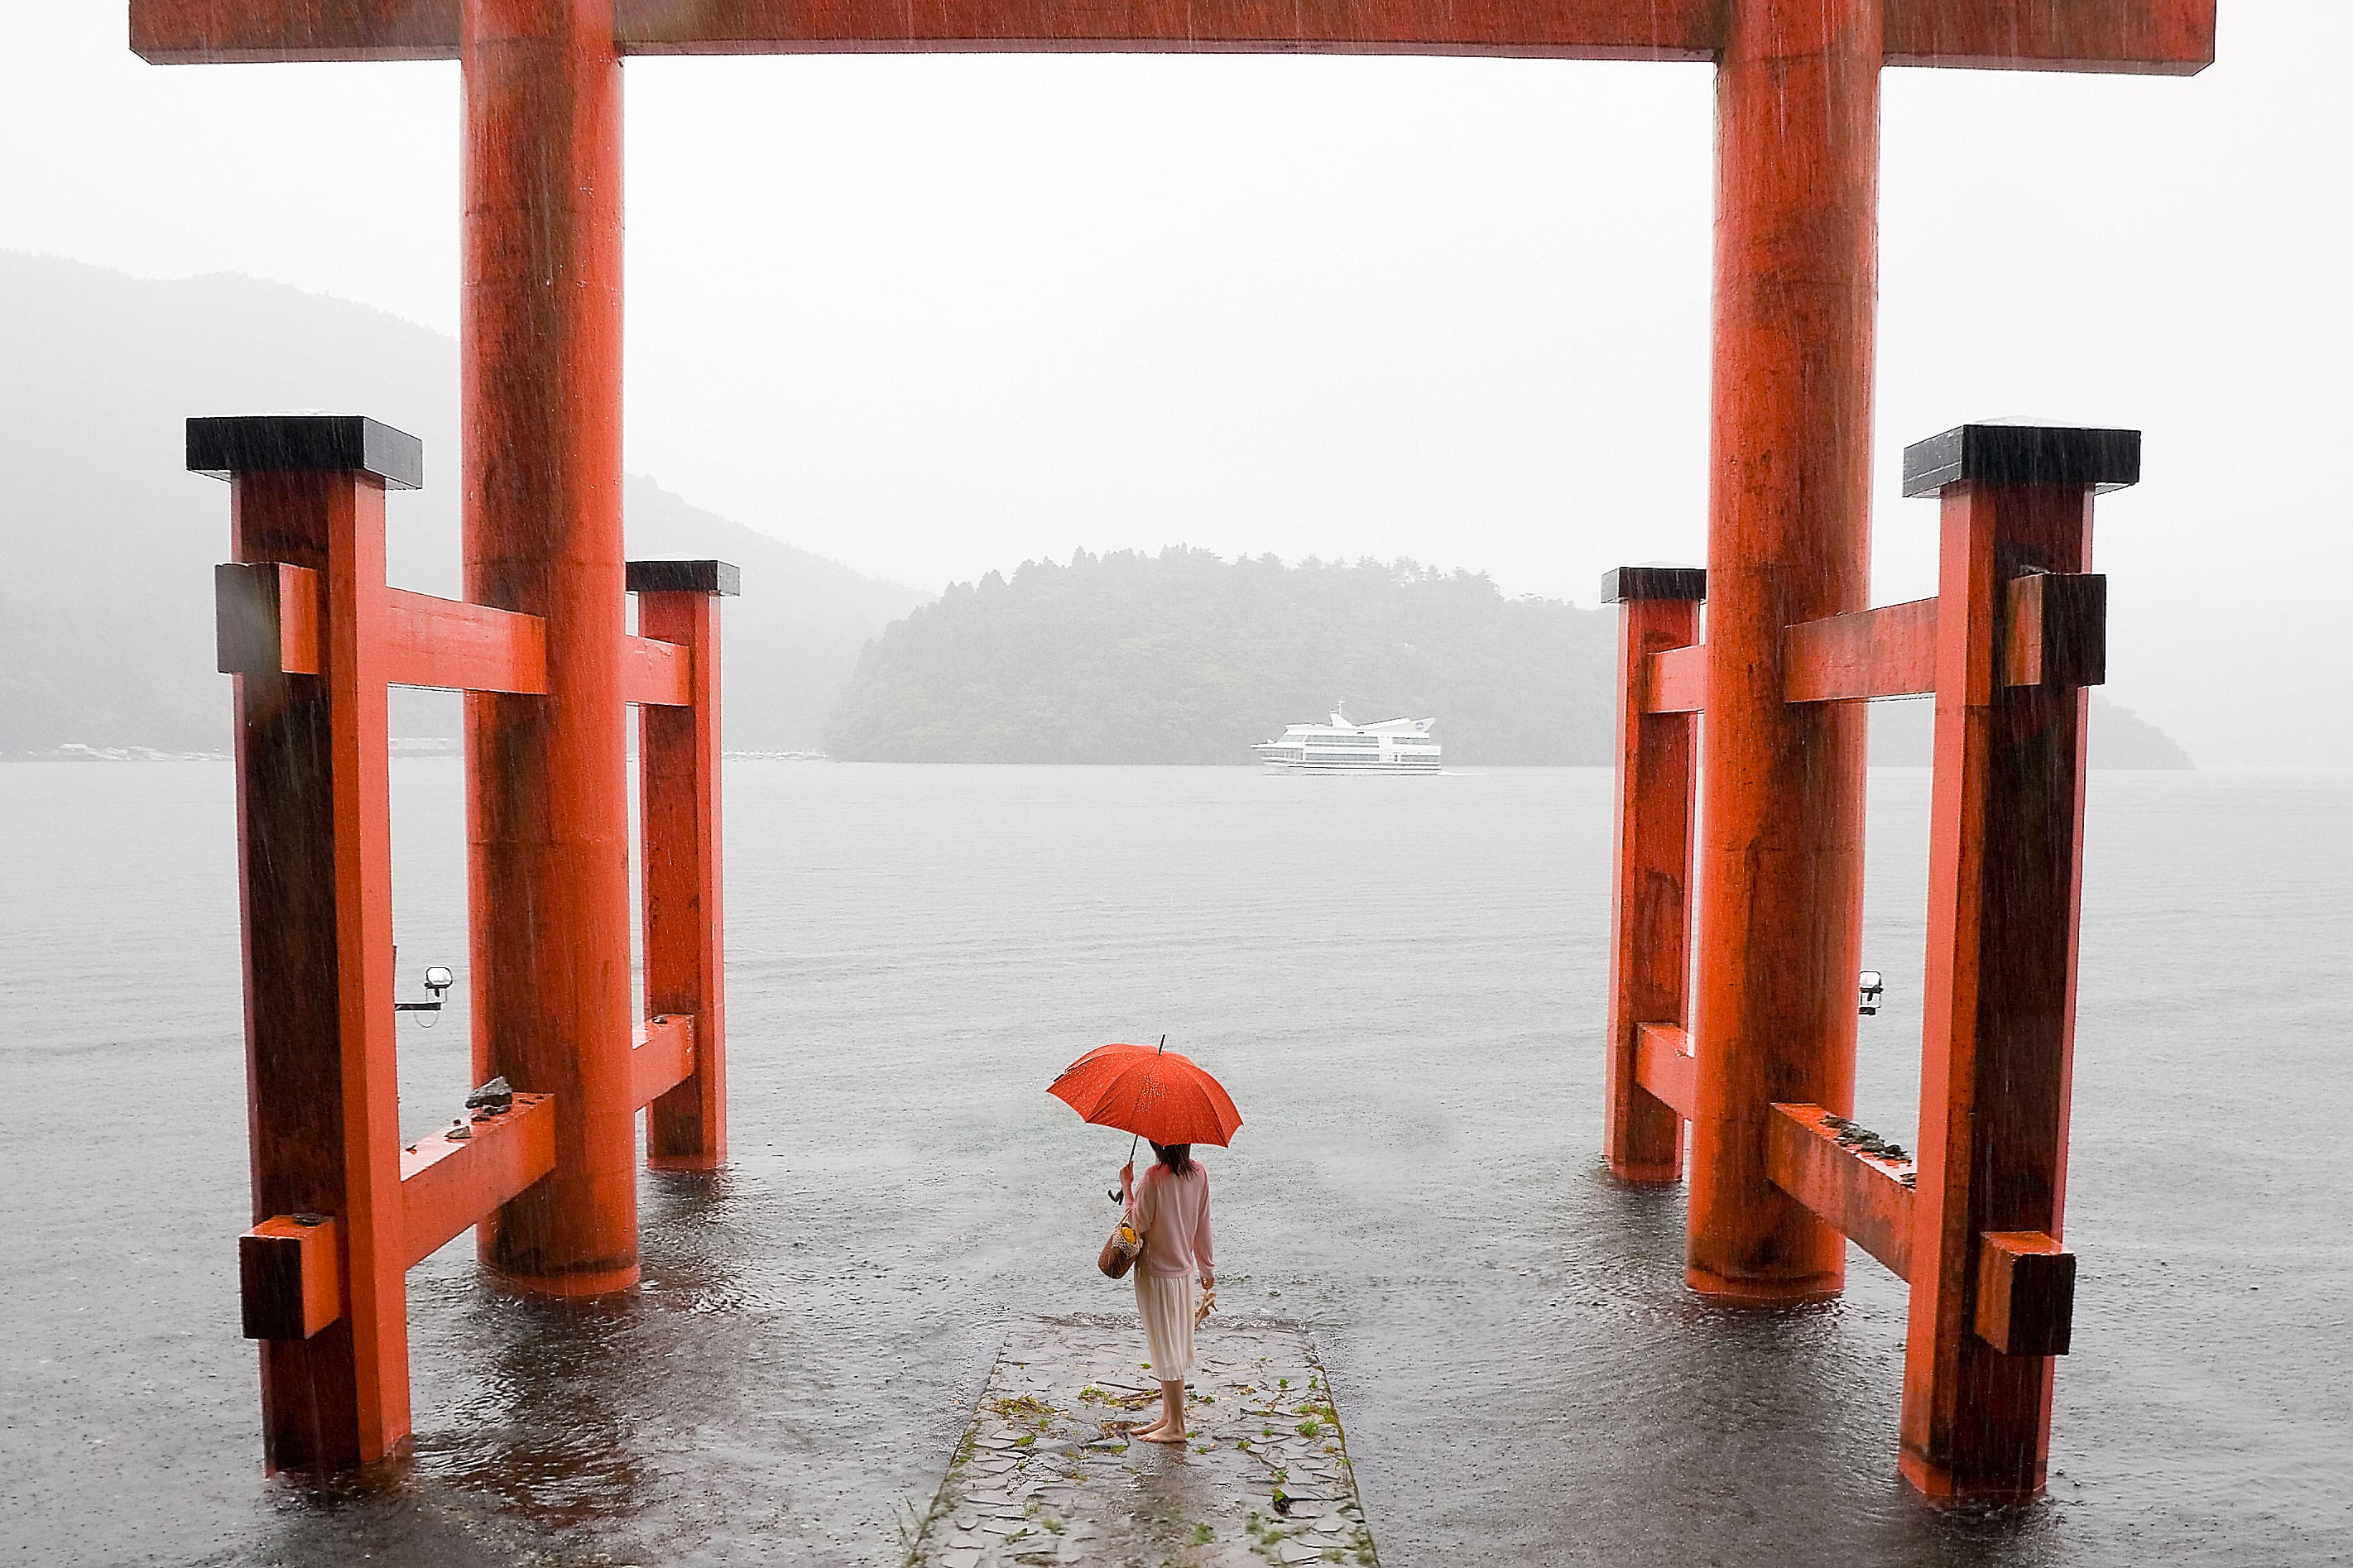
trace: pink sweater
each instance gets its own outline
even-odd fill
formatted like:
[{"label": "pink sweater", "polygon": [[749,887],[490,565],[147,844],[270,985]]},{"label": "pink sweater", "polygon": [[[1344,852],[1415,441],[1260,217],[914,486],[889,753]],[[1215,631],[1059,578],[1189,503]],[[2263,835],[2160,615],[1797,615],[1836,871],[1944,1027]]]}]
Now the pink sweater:
[{"label": "pink sweater", "polygon": [[1214,1272],[1208,1177],[1205,1167],[1196,1159],[1189,1174],[1178,1177],[1155,1162],[1136,1183],[1126,1211],[1129,1221],[1146,1237],[1139,1266],[1157,1276],[1180,1277],[1202,1271]]}]

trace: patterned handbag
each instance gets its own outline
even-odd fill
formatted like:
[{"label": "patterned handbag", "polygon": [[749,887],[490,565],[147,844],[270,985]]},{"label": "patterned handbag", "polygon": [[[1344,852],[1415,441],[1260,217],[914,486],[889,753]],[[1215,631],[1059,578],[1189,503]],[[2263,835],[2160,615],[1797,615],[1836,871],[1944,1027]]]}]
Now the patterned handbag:
[{"label": "patterned handbag", "polygon": [[1098,1258],[1098,1268],[1103,1274],[1114,1280],[1124,1278],[1132,1268],[1144,1246],[1144,1238],[1124,1218],[1106,1240]]}]

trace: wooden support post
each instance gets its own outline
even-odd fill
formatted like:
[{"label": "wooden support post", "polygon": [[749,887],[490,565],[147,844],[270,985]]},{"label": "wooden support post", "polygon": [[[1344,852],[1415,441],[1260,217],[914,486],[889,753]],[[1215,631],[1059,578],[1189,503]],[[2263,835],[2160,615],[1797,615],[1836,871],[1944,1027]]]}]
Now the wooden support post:
[{"label": "wooden support post", "polygon": [[[232,552],[238,563],[301,569],[229,572],[224,580],[321,594],[309,675],[258,667],[236,677],[236,763],[255,1241],[247,1277],[261,1291],[275,1275],[256,1249],[285,1247],[271,1224],[280,1215],[319,1215],[336,1222],[311,1247],[341,1242],[343,1303],[315,1333],[260,1340],[265,1460],[269,1468],[327,1471],[384,1458],[404,1445],[410,1427],[393,1000],[384,574],[385,489],[421,483],[421,445],[372,420],[341,416],[263,416],[189,421],[187,467],[231,480]],[[248,1295],[248,1325],[285,1330],[290,1317]],[[316,1280],[322,1258],[298,1266],[297,1278]],[[304,1300],[300,1319],[316,1324],[322,1308]],[[278,626],[256,641],[274,650]]]},{"label": "wooden support post", "polygon": [[477,1229],[483,1264],[515,1288],[552,1297],[586,1297],[634,1288],[638,1280],[636,1109],[632,1100],[621,479],[621,79],[609,5],[574,0],[465,0],[454,9],[465,101],[461,351],[466,597],[545,620],[546,696],[470,695],[467,747],[475,1076],[555,1097],[556,1170]]},{"label": "wooden support post", "polygon": [[[2008,1354],[1978,1332],[1979,1322],[2009,1323],[2011,1313],[1980,1314],[1986,1233],[2035,1233],[2056,1249],[2063,1221],[2074,1005],[2084,769],[2084,691],[2072,685],[2008,685],[2004,655],[2018,577],[2089,572],[2093,495],[2137,480],[2138,432],[1971,425],[1913,447],[1905,454],[1905,494],[1941,498],[1941,552],[1921,1111],[1900,1463],[1905,1478],[1931,1497],[2031,1497],[2043,1488],[2053,1371],[2047,1351],[2066,1338],[2051,1321],[2053,1286],[2030,1292],[2045,1304]],[[2010,1248],[2038,1253],[2029,1278],[2056,1279],[2045,1248]],[[2057,646],[2084,647],[2082,630]]]},{"label": "wooden support post", "polygon": [[1627,567],[1605,575],[1601,601],[1621,605],[1617,726],[1618,757],[1614,813],[1615,840],[1603,1152],[1613,1175],[1632,1182],[1672,1183],[1683,1174],[1683,1114],[1643,1086],[1639,1070],[1640,1027],[1648,1023],[1683,1023],[1687,973],[1694,765],[1693,718],[1689,710],[1656,711],[1651,699],[1651,673],[1670,650],[1697,647],[1707,574],[1699,568]]},{"label": "wooden support post", "polygon": [[1852,706],[1787,703],[1781,643],[1790,624],[1862,608],[1867,599],[1883,0],[1744,0],[1727,6],[1717,81],[1717,184],[1706,689],[1694,942],[1698,954],[1691,1011],[1698,1080],[1691,1142],[1686,1280],[1694,1290],[1729,1303],[1770,1304],[1821,1300],[1843,1288],[1845,1240],[1768,1179],[1766,1132],[1775,1101],[1811,1101],[1844,1114],[1852,1110],[1862,887],[1864,714]]},{"label": "wooden support post", "polygon": [[720,817],[720,685],[719,598],[739,593],[738,569],[726,562],[629,562],[627,586],[638,598],[639,633],[684,650],[686,686],[681,705],[640,704],[640,811],[646,1005],[649,1015],[676,1016],[691,1022],[692,1071],[648,1107],[647,1163],[657,1169],[711,1170],[725,1163],[725,1066]]}]

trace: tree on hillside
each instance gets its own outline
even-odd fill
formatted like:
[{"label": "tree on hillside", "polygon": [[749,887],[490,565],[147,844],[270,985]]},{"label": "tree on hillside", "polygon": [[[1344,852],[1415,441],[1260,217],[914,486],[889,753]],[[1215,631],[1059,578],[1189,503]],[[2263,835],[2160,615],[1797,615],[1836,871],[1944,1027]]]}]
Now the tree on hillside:
[{"label": "tree on hillside", "polygon": [[1250,745],[1345,703],[1352,720],[1433,716],[1450,762],[1489,765],[1600,763],[1609,760],[1612,637],[1608,618],[1559,601],[1505,598],[1485,576],[1396,563],[1284,564],[1273,557],[1229,562],[1209,552],[1171,547],[1155,555],[1132,552],[1023,564],[1009,580],[994,572],[896,622],[866,649],[827,723],[827,747],[842,760],[1061,763],[1229,763],[1249,762]]}]

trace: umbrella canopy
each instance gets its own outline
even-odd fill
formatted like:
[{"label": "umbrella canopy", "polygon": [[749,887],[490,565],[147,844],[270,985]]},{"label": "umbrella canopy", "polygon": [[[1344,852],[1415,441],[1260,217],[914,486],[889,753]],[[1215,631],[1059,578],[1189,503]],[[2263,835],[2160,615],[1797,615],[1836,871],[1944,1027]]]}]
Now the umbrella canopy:
[{"label": "umbrella canopy", "polygon": [[1243,1121],[1228,1093],[1213,1077],[1185,1056],[1129,1044],[1109,1044],[1090,1051],[1073,1063],[1050,1086],[1048,1092],[1070,1104],[1087,1122],[1124,1130],[1161,1144],[1195,1143],[1226,1146]]}]

